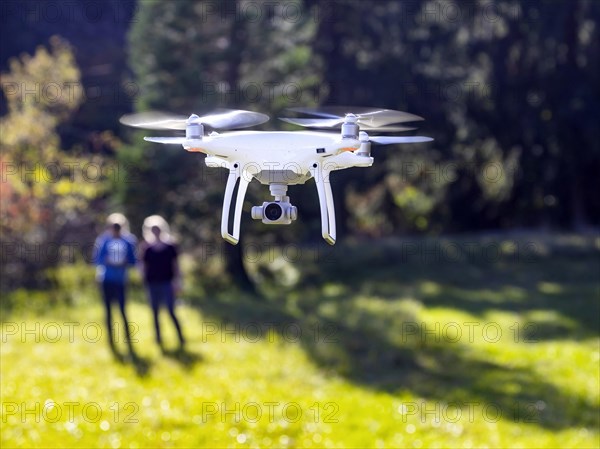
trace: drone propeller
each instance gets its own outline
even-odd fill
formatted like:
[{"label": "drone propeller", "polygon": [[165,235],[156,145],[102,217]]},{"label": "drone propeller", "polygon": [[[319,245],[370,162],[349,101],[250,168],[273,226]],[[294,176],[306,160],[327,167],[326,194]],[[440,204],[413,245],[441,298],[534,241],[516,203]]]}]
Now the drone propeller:
[{"label": "drone propeller", "polygon": [[334,128],[342,125],[346,119],[346,115],[351,114],[357,117],[357,123],[364,131],[402,131],[414,129],[396,126],[389,130],[389,125],[424,120],[419,116],[405,112],[386,109],[378,109],[358,107],[334,106],[329,107],[309,108],[290,108],[289,111],[308,115],[316,116],[319,118],[281,118],[281,120],[304,127],[325,128]]},{"label": "drone propeller", "polygon": [[[334,118],[336,119],[314,118],[279,118],[283,121],[305,127],[320,128],[334,128],[342,125],[345,119]],[[397,132],[414,130],[414,127],[398,126],[367,126],[360,118],[358,122],[360,129],[366,131],[389,132]]]},{"label": "drone propeller", "polygon": [[[402,143],[420,143],[433,141],[432,138],[420,136],[369,136],[369,141],[382,145]],[[166,144],[183,144],[187,141],[185,137],[144,137],[144,140],[151,142]]]},{"label": "drone propeller", "polygon": [[179,144],[183,145],[185,143],[187,139],[184,137],[144,137],[145,142],[146,141],[165,144]]},{"label": "drone propeller", "polygon": [[373,142],[373,143],[385,145],[389,144],[408,143],[416,143],[429,142],[435,140],[429,137],[417,136],[369,136],[369,141]]},{"label": "drone propeller", "polygon": [[124,125],[141,128],[163,130],[161,129],[180,130],[185,130],[187,125],[195,123],[206,125],[216,129],[236,129],[254,126],[264,123],[269,120],[269,116],[256,112],[244,110],[219,109],[210,114],[202,116],[198,116],[194,114],[189,117],[157,111],[152,111],[125,115],[121,117],[120,122]]}]

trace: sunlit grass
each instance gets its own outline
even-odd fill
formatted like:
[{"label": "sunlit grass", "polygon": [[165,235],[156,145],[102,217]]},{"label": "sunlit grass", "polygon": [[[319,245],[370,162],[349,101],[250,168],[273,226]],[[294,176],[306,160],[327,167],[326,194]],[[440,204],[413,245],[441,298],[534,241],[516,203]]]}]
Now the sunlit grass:
[{"label": "sunlit grass", "polygon": [[398,265],[360,267],[363,278],[350,275],[347,282],[333,271],[323,274],[329,278],[318,287],[302,286],[279,297],[262,300],[240,297],[189,298],[200,307],[180,306],[178,310],[189,343],[185,352],[176,352],[176,336],[165,314],[163,318],[168,349],[163,355],[155,344],[149,309],[142,302],[129,303],[130,316],[136,328],[135,359],[128,356],[122,337],[118,345],[123,359],[117,360],[109,349],[104,335],[96,342],[96,330],[103,330],[103,312],[91,290],[93,300],[76,301],[73,307],[58,306],[43,312],[17,308],[3,316],[1,353],[2,447],[503,447],[599,447],[600,349],[597,310],[597,259],[567,259],[577,279],[559,269],[567,260],[544,260],[522,265],[477,267],[466,264],[429,267]]}]

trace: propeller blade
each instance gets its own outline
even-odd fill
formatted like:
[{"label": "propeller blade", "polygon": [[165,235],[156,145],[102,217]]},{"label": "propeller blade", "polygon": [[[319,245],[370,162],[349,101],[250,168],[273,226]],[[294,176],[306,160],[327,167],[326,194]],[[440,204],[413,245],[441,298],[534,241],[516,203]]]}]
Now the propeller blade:
[{"label": "propeller blade", "polygon": [[195,122],[205,124],[217,129],[236,129],[254,126],[267,122],[270,118],[268,115],[256,112],[243,110],[236,110],[220,109],[211,114],[199,117],[193,121]]},{"label": "propeller blade", "polygon": [[326,122],[316,122],[318,125],[308,124],[304,124],[296,120],[322,120],[329,119],[337,126],[338,123],[336,119],[343,123],[346,114],[355,114],[358,118],[358,123],[361,128],[378,128],[393,124],[424,120],[419,116],[405,112],[387,109],[368,108],[351,106],[325,106],[314,108],[289,108],[288,110],[292,112],[320,117],[320,119],[290,119],[295,121],[302,126],[324,127]]},{"label": "propeller blade", "polygon": [[334,127],[339,126],[343,123],[343,119],[337,118],[332,119],[318,118],[280,118],[280,120],[293,124],[306,127],[325,128],[330,128]]},{"label": "propeller blade", "polygon": [[422,117],[412,114],[406,112],[390,110],[379,110],[362,114],[357,114],[359,117],[358,124],[365,124],[374,127],[380,127],[392,124],[424,120]]},{"label": "propeller blade", "polygon": [[[346,114],[346,112],[341,113],[335,112],[337,113],[329,112],[327,111],[333,107],[318,107],[314,108],[306,107],[299,107],[295,108],[287,108],[288,112],[289,111],[300,113],[308,115],[313,115],[318,117],[329,118],[337,118],[344,117]],[[349,111],[347,113],[349,113],[352,108],[349,108]]]},{"label": "propeller blade", "polygon": [[368,127],[370,126],[360,126],[360,130],[363,131],[378,132],[376,133],[385,132],[396,132],[411,131],[417,129],[416,127],[396,126]]},{"label": "propeller blade", "polygon": [[157,111],[153,111],[123,115],[119,121],[123,124],[129,126],[148,129],[160,129],[185,130],[189,120],[193,123],[201,123],[217,129],[236,129],[259,125],[269,120],[269,116],[261,113],[243,110],[220,109],[207,115],[199,117],[195,116],[189,117]]},{"label": "propeller blade", "polygon": [[186,141],[186,137],[144,137],[145,142],[146,141],[164,144],[182,144]]},{"label": "propeller blade", "polygon": [[[326,119],[324,118],[280,118],[280,120],[293,124],[305,127],[320,128],[340,128],[344,120],[343,118]],[[413,127],[397,126],[389,126],[373,127],[366,125],[362,125],[359,119],[360,130],[363,131],[390,132],[396,132],[409,131],[417,129]]]},{"label": "propeller blade", "polygon": [[429,142],[434,140],[428,137],[418,136],[370,136],[369,139],[372,142],[385,145],[389,144],[410,143],[416,143]]},{"label": "propeller blade", "polygon": [[150,129],[171,129],[184,130],[186,125],[187,117],[182,115],[167,113],[159,111],[149,111],[147,112],[128,114],[121,117],[120,122],[125,125],[139,128]]}]

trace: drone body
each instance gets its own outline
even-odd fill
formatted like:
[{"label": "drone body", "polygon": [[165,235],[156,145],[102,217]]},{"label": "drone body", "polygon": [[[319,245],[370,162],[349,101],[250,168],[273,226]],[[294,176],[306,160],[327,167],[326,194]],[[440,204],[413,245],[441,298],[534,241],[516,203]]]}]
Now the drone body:
[{"label": "drone body", "polygon": [[[341,133],[306,131],[234,131],[221,134],[214,132],[205,135],[204,127],[233,129],[256,125],[269,120],[268,116],[250,111],[222,111],[203,117],[193,115],[186,119],[157,113],[132,114],[122,118],[120,122],[132,126],[155,129],[185,129],[186,137],[144,137],[147,141],[165,144],[181,144],[187,151],[206,153],[205,164],[210,167],[221,167],[230,171],[225,190],[222,214],[221,233],[224,239],[234,245],[239,242],[241,215],[248,184],[254,179],[269,187],[274,200],[252,208],[252,218],[261,220],[266,224],[291,224],[297,217],[297,208],[291,204],[286,194],[288,185],[302,184],[314,177],[320,204],[322,236],[331,246],[336,242],[335,208],[329,178],[331,171],[354,167],[367,167],[372,165],[374,160],[371,156],[371,142],[382,144],[427,142],[433,139],[416,136],[370,136],[359,128],[372,130],[395,131],[412,129],[388,125],[406,121],[422,120],[420,117],[398,111],[384,110],[367,111],[360,114],[349,113],[340,118],[332,113],[335,108],[324,108],[320,110],[298,109],[294,111],[322,116],[326,118],[299,119],[293,118],[283,120],[302,126],[322,128],[341,126]],[[232,230],[229,223],[230,210],[236,185],[238,185]]]}]

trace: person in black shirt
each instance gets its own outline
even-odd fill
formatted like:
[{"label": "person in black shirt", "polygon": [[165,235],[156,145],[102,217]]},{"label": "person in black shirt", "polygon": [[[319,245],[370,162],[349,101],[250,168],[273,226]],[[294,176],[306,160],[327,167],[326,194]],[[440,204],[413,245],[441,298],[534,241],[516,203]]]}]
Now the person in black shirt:
[{"label": "person in black shirt", "polygon": [[144,236],[145,242],[142,249],[143,276],[147,289],[153,312],[157,344],[163,349],[159,319],[159,312],[161,305],[165,304],[177,331],[181,348],[183,348],[185,341],[179,322],[175,314],[175,293],[180,287],[180,277],[178,263],[178,254],[176,246],[171,243],[168,233],[168,225],[162,217],[156,215],[147,218],[144,222]]}]

